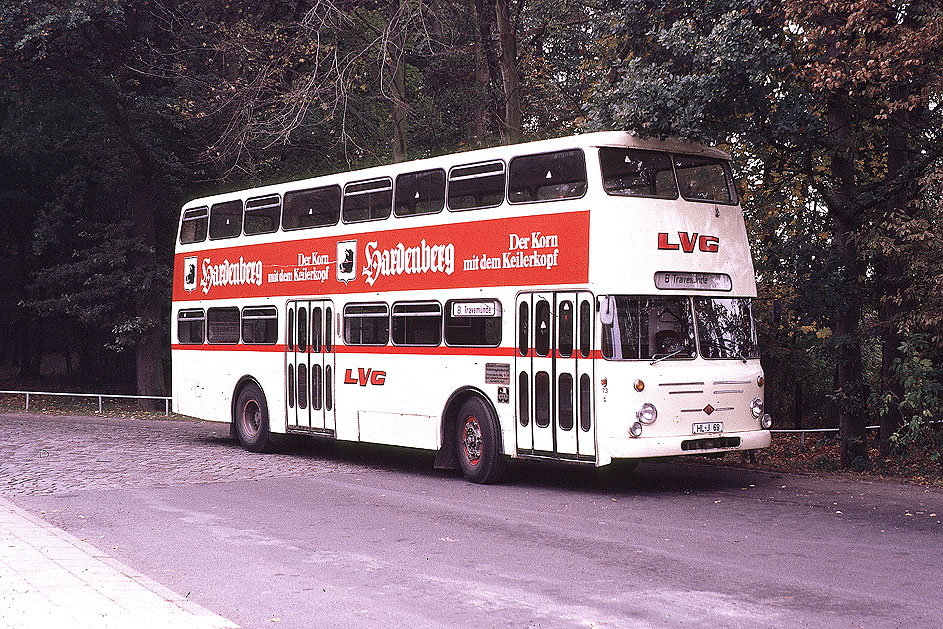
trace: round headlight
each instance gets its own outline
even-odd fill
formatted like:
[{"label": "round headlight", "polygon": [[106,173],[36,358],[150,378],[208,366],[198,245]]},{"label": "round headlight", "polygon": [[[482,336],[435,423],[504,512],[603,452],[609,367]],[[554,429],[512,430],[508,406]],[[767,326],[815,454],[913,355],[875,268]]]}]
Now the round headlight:
[{"label": "round headlight", "polygon": [[636,414],[638,420],[643,424],[652,424],[657,418],[657,410],[654,405],[645,402]]},{"label": "round headlight", "polygon": [[761,427],[765,430],[769,430],[773,424],[771,416],[768,414],[764,414],[760,421]]},{"label": "round headlight", "polygon": [[628,432],[631,437],[635,438],[639,437],[642,433],[642,426],[640,422],[636,421],[630,427]]},{"label": "round headlight", "polygon": [[759,419],[763,413],[764,407],[763,401],[759,398],[755,398],[752,402],[751,407],[751,411],[755,419]]}]

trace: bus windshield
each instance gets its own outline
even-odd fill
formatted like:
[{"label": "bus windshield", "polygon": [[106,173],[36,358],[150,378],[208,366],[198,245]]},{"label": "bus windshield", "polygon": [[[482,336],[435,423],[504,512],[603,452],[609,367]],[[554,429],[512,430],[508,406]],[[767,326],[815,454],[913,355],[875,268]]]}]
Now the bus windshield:
[{"label": "bus windshield", "polygon": [[[614,296],[609,298],[609,308],[613,314],[611,323],[603,324],[603,356],[610,360],[674,360],[695,358],[697,345],[701,356],[708,359],[744,359],[758,357],[750,298],[694,298],[693,317],[690,298],[684,297]],[[697,344],[694,333],[695,323],[697,327]]]},{"label": "bus windshield", "polygon": [[603,325],[603,354],[606,359],[623,360],[689,359],[695,357],[695,337],[689,298],[683,297],[641,297],[620,295],[609,298],[609,307],[613,314],[612,323]]},{"label": "bus windshield", "polygon": [[758,356],[756,339],[751,310],[751,301],[747,298],[706,298],[698,297],[693,300],[701,353],[704,358],[713,359],[736,358],[754,358]]}]

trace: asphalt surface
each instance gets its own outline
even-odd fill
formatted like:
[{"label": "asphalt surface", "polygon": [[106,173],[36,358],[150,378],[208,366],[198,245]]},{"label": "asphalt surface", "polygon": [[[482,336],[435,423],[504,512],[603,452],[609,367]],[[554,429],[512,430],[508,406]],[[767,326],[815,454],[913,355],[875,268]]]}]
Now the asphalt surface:
[{"label": "asphalt surface", "polygon": [[224,425],[199,422],[64,417],[0,414],[0,494],[21,508],[116,558],[178,594],[244,627],[457,627],[661,627],[694,626],[769,627],[938,627],[943,593],[938,585],[943,553],[943,492],[899,483],[764,473],[685,460],[643,463],[633,472],[620,467],[596,469],[515,462],[502,486],[473,486],[454,473],[433,470],[432,453],[301,439],[286,440],[275,454],[257,455],[240,450]]}]

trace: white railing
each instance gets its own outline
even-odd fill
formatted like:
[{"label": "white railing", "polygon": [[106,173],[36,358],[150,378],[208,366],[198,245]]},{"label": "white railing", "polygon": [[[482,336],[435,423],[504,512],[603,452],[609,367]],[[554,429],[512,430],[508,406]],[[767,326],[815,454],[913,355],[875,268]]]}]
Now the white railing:
[{"label": "white railing", "polygon": [[102,413],[102,407],[103,399],[138,399],[161,400],[165,401],[165,415],[169,415],[169,408],[172,397],[164,396],[128,395],[116,394],[84,393],[49,392],[0,390],[0,394],[19,395],[25,395],[25,410],[29,411],[30,401],[30,396],[48,396],[97,398],[98,402],[98,414]]},{"label": "white railing", "polygon": [[[839,432],[840,428],[814,428],[810,429],[776,429],[770,430],[771,433],[786,434],[800,434],[800,449],[804,449],[806,433],[820,433]],[[865,426],[866,430],[879,429],[880,425]]]}]

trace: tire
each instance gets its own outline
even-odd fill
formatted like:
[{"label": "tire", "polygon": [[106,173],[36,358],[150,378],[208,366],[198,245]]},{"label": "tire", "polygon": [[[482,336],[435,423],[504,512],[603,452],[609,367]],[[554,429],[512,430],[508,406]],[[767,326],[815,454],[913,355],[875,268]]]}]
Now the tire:
[{"label": "tire", "polygon": [[456,423],[456,453],[461,470],[468,481],[480,484],[494,483],[500,479],[506,468],[506,458],[500,450],[500,434],[496,418],[485,402],[478,398],[471,398],[461,406]]},{"label": "tire", "polygon": [[266,399],[260,387],[254,383],[249,383],[240,389],[234,412],[234,423],[236,435],[242,446],[250,452],[261,452],[266,450],[270,444],[269,418]]}]

